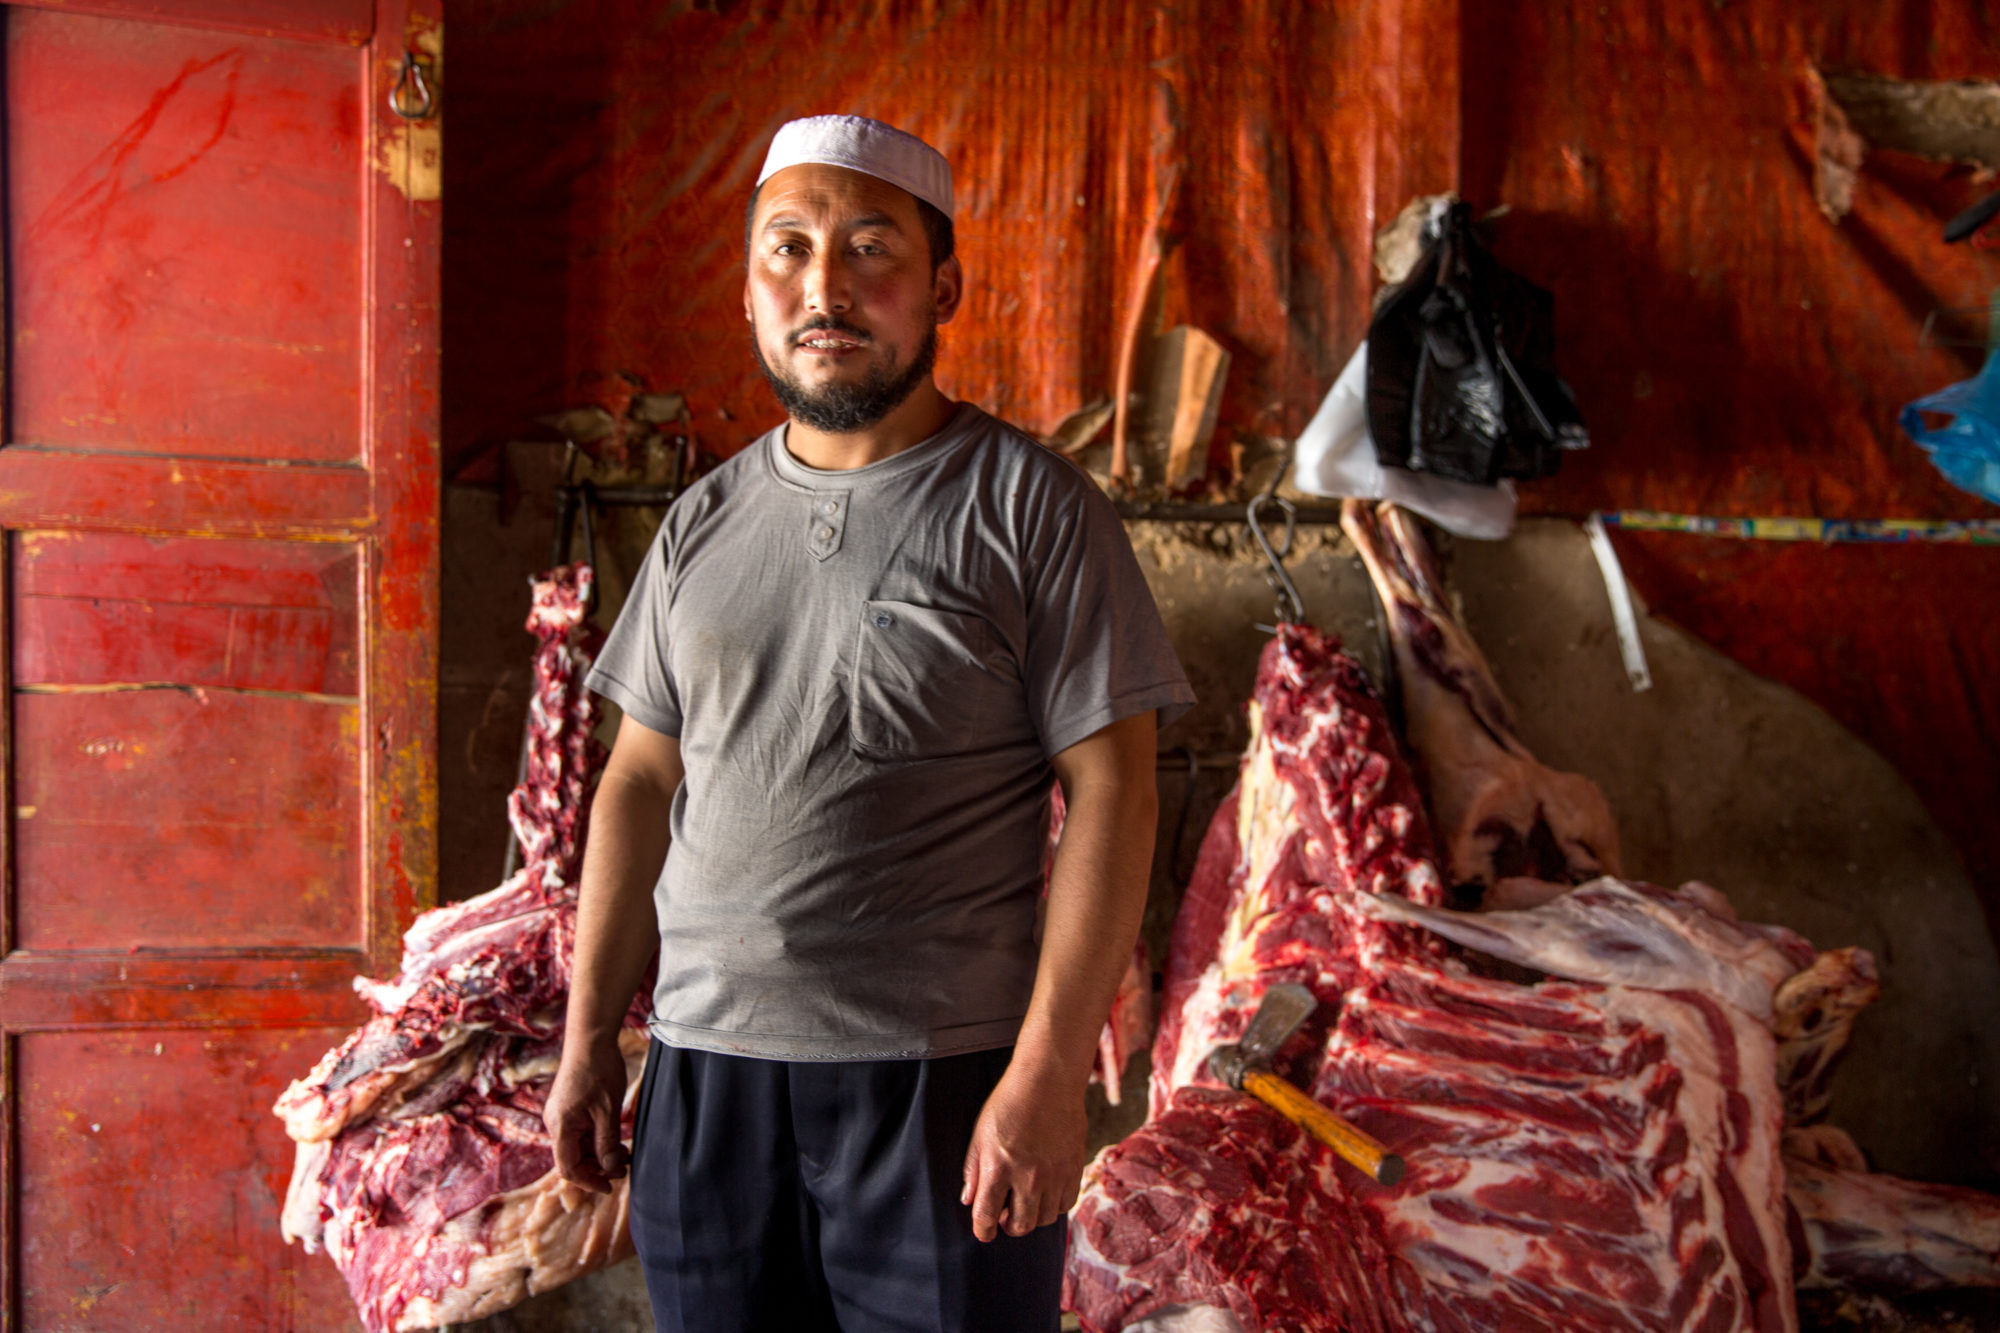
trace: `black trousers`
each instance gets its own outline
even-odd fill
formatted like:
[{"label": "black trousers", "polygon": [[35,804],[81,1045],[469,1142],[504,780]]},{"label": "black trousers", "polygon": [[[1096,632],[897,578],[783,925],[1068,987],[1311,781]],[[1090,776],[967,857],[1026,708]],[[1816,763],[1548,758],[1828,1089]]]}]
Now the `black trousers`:
[{"label": "black trousers", "polygon": [[1050,1333],[1057,1328],[1066,1223],[982,1244],[973,1235],[970,1208],[960,1203],[963,1161],[977,1117],[1012,1054],[1008,1048],[929,1060],[785,1062],[692,1051],[652,1042],[637,1108],[630,1221],[659,1333],[721,1333],[907,1330],[911,1333]]}]

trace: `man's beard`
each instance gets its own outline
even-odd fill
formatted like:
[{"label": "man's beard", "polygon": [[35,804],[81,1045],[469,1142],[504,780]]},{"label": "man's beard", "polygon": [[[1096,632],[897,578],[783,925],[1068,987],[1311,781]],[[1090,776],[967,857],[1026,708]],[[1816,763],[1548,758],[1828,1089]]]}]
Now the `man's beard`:
[{"label": "man's beard", "polygon": [[[914,359],[900,374],[879,363],[859,383],[835,383],[816,390],[808,388],[800,380],[773,367],[763,355],[753,326],[752,342],[757,361],[780,404],[790,418],[810,428],[828,434],[850,434],[873,426],[902,404],[931,373],[937,354],[937,323],[932,318]],[[849,332],[860,332],[835,320],[820,319],[799,332],[799,338],[816,329],[838,329]]]}]

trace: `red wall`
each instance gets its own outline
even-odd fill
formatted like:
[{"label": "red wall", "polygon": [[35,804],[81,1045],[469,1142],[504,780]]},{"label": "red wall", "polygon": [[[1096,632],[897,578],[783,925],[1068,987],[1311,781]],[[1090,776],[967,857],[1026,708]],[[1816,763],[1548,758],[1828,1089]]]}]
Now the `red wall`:
[{"label": "red wall", "polygon": [[[1864,171],[1852,216],[1832,225],[1813,206],[1808,65],[1926,79],[2000,75],[2000,33],[1978,0],[1908,3],[1670,0],[1577,8],[1462,0],[1364,4],[1087,2],[647,5],[635,0],[493,0],[453,11],[446,167],[445,433],[447,452],[476,476],[483,450],[541,410],[618,398],[635,383],[687,392],[704,446],[729,453],[777,416],[748,356],[740,307],[741,215],[770,131],[793,115],[855,110],[903,124],[948,152],[959,176],[959,235],[974,288],[939,362],[944,386],[1036,430],[1106,392],[1138,240],[1168,169],[1180,167],[1165,314],[1215,333],[1234,354],[1219,432],[1296,433],[1367,325],[1371,234],[1412,194],[1456,186],[1479,207],[1510,206],[1494,230],[1501,256],[1557,292],[1561,364],[1583,405],[1596,445],[1525,496],[1530,512],[1581,514],[1595,508],[1842,517],[1997,517],[2000,510],[1948,488],[1892,424],[1902,401],[1970,373],[1966,354],[1918,347],[1917,329],[1932,306],[1979,304],[2000,279],[1996,253],[1940,245],[1938,226],[1982,191],[1966,171],[1878,153]],[[1821,704],[1899,765],[1961,847],[1991,906],[2000,912],[2000,850],[1986,834],[1999,803],[2000,549],[1798,548],[1629,533],[1619,541],[1652,607]]]},{"label": "red wall", "polygon": [[[1994,187],[1963,169],[1884,152],[1868,157],[1850,214],[1836,226],[1818,212],[1812,195],[1813,115],[1807,67],[1924,79],[2000,78],[2000,15],[1975,0],[1923,4],[1785,3],[1716,6],[1703,0],[1656,0],[1603,7],[1467,5],[1462,190],[1476,202],[1512,206],[1495,228],[1501,255],[1557,291],[1560,362],[1585,411],[1596,445],[1525,496],[1528,509],[1556,514],[1627,508],[1748,516],[2000,518],[2000,508],[1951,488],[1894,425],[1902,403],[1973,372],[1978,350],[1919,346],[1923,318],[1938,306],[1980,306],[2000,280],[2000,251],[1940,243],[1941,223]],[[2000,914],[2000,547],[1784,545],[1679,535],[1622,533],[1617,542],[1651,608],[1817,702],[1897,765],[1960,848],[1997,926]]]}]

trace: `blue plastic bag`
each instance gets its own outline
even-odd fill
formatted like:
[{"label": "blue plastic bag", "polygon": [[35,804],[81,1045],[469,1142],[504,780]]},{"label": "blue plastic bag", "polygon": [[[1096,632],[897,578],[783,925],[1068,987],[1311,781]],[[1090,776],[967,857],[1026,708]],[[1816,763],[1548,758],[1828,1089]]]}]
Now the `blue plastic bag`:
[{"label": "blue plastic bag", "polygon": [[[1900,414],[1900,425],[1914,442],[1931,454],[1933,463],[1953,485],[2000,505],[2000,348],[1989,356],[1979,375],[1907,404]],[[1926,426],[1923,413],[1950,416],[1951,421],[1935,430]]]}]

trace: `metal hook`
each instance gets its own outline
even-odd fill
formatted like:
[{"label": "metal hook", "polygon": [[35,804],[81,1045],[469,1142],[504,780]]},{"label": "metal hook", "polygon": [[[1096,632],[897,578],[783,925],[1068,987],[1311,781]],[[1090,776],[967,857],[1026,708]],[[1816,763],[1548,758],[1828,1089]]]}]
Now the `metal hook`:
[{"label": "metal hook", "polygon": [[[1296,509],[1288,499],[1268,491],[1253,498],[1246,507],[1246,522],[1269,567],[1266,572],[1267,580],[1277,594],[1276,615],[1279,623],[1303,623],[1305,616],[1302,599],[1282,562],[1291,552],[1296,530]],[[1282,545],[1274,549],[1259,518],[1259,511],[1266,503],[1275,505],[1284,513],[1285,521]]]},{"label": "metal hook", "polygon": [[571,483],[576,460],[580,452],[575,442],[565,439],[565,453],[556,489],[556,504],[555,527],[550,562],[551,566],[559,566],[569,563],[573,540],[576,500],[576,492]]},{"label": "metal hook", "polygon": [[[417,122],[429,118],[435,110],[435,98],[424,70],[425,61],[420,60],[414,50],[406,49],[389,97],[389,106],[393,113],[407,121]],[[412,89],[416,98],[413,109],[410,105],[409,98]]]}]

